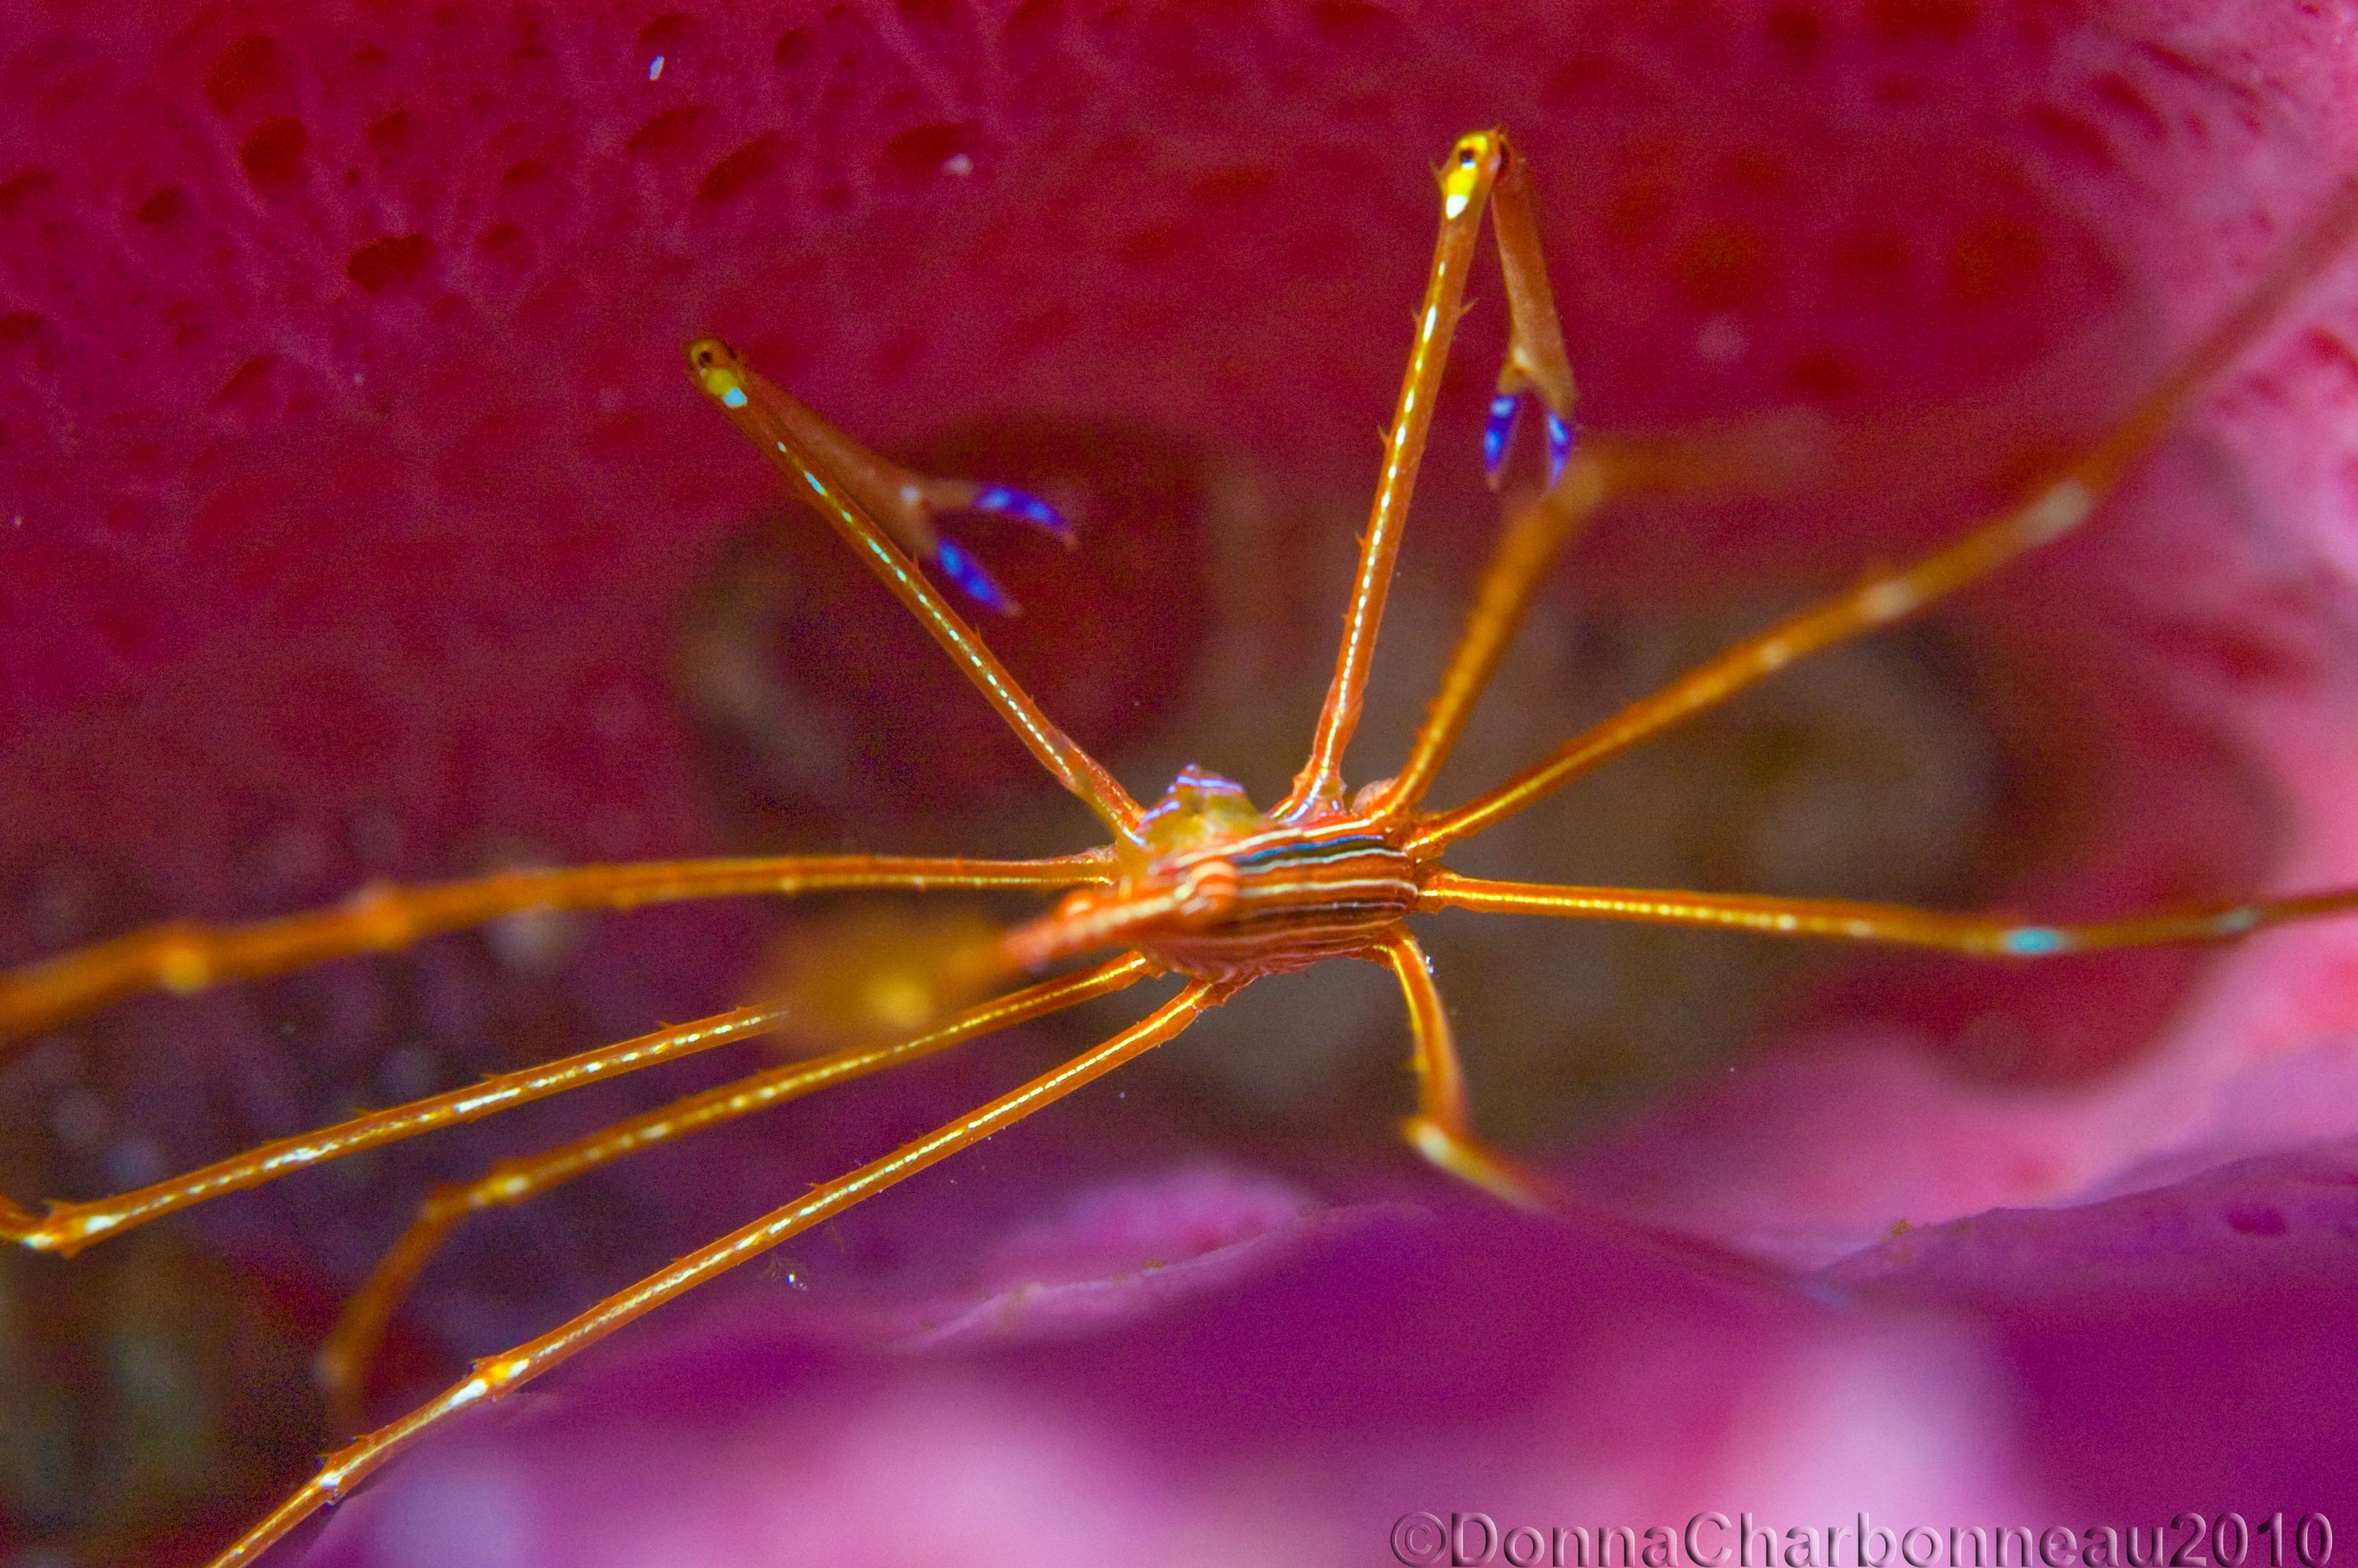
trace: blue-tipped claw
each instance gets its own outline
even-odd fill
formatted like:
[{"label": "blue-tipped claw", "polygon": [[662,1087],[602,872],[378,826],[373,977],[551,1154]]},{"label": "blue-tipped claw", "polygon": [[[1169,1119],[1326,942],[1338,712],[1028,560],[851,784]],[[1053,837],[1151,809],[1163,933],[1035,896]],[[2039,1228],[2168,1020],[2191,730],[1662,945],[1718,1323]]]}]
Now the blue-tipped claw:
[{"label": "blue-tipped claw", "polygon": [[[1523,405],[1532,395],[1527,392],[1496,394],[1491,400],[1482,438],[1485,476],[1495,485],[1509,450]],[[1551,409],[1546,412],[1546,441],[1549,465],[1548,482],[1552,487],[1561,477],[1576,441],[1576,430],[1570,421]]]},{"label": "blue-tipped claw", "polygon": [[[995,514],[1020,521],[1058,539],[1069,549],[1077,546],[1077,537],[1070,524],[1049,503],[1026,492],[999,484],[978,487],[968,501],[947,503],[947,509]],[[979,604],[999,614],[1020,614],[1018,603],[995,582],[968,551],[945,538],[937,542],[933,557],[942,573]]]},{"label": "blue-tipped claw", "polygon": [[1012,615],[1018,611],[1015,601],[996,583],[973,557],[953,542],[945,539],[938,542],[934,558],[944,574],[979,604],[999,614]]},{"label": "blue-tipped claw", "polygon": [[1562,477],[1576,440],[1576,429],[1570,421],[1550,410],[1546,420],[1549,465],[1549,484],[1552,488]]},{"label": "blue-tipped claw", "polygon": [[1509,447],[1522,401],[1520,394],[1498,394],[1492,398],[1482,438],[1482,449],[1486,476],[1495,483]]},{"label": "blue-tipped claw", "polygon": [[1077,545],[1076,535],[1069,523],[1051,504],[1028,493],[1003,486],[982,486],[969,504],[972,510],[1007,515],[1026,523],[1056,538],[1069,548]]}]

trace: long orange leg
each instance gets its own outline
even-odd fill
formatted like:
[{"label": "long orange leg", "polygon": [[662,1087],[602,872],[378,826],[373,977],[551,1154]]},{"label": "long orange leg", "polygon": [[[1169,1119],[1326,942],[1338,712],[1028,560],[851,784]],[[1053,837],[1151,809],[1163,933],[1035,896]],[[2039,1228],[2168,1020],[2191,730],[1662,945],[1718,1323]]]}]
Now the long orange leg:
[{"label": "long orange leg", "polygon": [[[1501,133],[1495,133],[1502,163],[1491,193],[1491,222],[1509,305],[1509,342],[1496,384],[1485,441],[1485,461],[1494,486],[1498,481],[1517,414],[1527,395],[1536,397],[1544,410],[1551,484],[1559,477],[1574,437],[1571,416],[1577,391],[1544,264],[1526,161],[1517,155]],[[1454,155],[1463,159],[1463,143]]]},{"label": "long orange leg", "polygon": [[1496,192],[1499,212],[1494,222],[1508,278],[1511,339],[1500,394],[1510,397],[1529,386],[1548,405],[1552,420],[1568,419],[1574,389],[1545,279],[1520,165],[1502,133],[1490,131],[1461,137],[1442,171],[1443,219],[1373,506],[1333,677],[1314,734],[1309,758],[1274,816],[1319,812],[1336,804],[1341,792],[1341,761],[1358,721],[1371,659],[1435,402],[1486,211]]},{"label": "long orange leg", "polygon": [[1800,658],[1855,635],[1901,620],[2031,549],[2070,535],[2182,414],[2198,390],[2248,350],[2286,308],[2294,294],[2358,235],[2358,179],[2338,185],[2320,219],[2279,258],[2255,293],[2214,328],[2163,382],[2141,399],[2108,435],[2024,503],[1977,526],[1960,540],[1905,568],[1880,574],[1732,648],[1571,741],[1503,785],[1419,825],[1407,842],[1412,853],[1429,854],[1527,806],[1589,768],[1725,699]]},{"label": "long orange leg", "polygon": [[1015,517],[1058,538],[1069,549],[1077,543],[1067,523],[1043,501],[1007,487],[921,475],[877,455],[781,388],[768,386],[771,411],[796,444],[814,457],[822,473],[830,472],[909,556],[938,568],[984,606],[1011,614],[1017,607],[968,554],[941,538],[933,523],[936,514],[954,511],[990,512]]},{"label": "long orange leg", "polygon": [[1517,509],[1509,518],[1477,584],[1474,607],[1401,770],[1366,810],[1389,820],[1414,807],[1433,784],[1516,632],[1547,569],[1606,502],[1633,494],[1758,489],[1790,481],[1811,467],[1818,444],[1805,418],[1771,416],[1697,435],[1635,440],[1589,437],[1546,491]]},{"label": "long orange leg", "polygon": [[1419,1109],[1402,1123],[1406,1138],[1421,1155],[1437,1167],[1517,1206],[1546,1213],[1561,1206],[1546,1180],[1480,1141],[1473,1132],[1464,1076],[1445,1008],[1422,949],[1404,929],[1387,941],[1383,955],[1401,985],[1411,1022],[1413,1047],[1412,1065],[1418,1086]]},{"label": "long orange leg", "polygon": [[1419,1099],[1418,1111],[1404,1119],[1403,1130],[1411,1145],[1433,1166],[1518,1207],[1574,1220],[1622,1236],[1734,1287],[1783,1292],[1798,1288],[1815,1300],[1833,1301],[1826,1290],[1786,1271],[1687,1235],[1636,1222],[1589,1203],[1477,1137],[1473,1130],[1464,1076],[1444,1005],[1422,947],[1401,929],[1387,942],[1383,955],[1401,985],[1412,1025]]},{"label": "long orange leg", "polygon": [[1368,809],[1387,819],[1413,806],[1432,785],[1520,622],[1543,573],[1608,496],[1608,473],[1604,460],[1593,449],[1574,456],[1560,481],[1513,514],[1482,575],[1467,622],[1412,746],[1408,761]]},{"label": "long orange leg", "polygon": [[785,1008],[748,1008],[723,1013],[512,1073],[492,1076],[466,1087],[359,1116],[328,1128],[268,1142],[219,1162],[119,1195],[85,1202],[52,1202],[40,1217],[0,1197],[0,1239],[69,1257],[95,1242],[205,1201],[258,1185],[317,1164],[481,1118],[576,1087],[681,1058],[773,1030],[791,1016]]},{"label": "long orange leg", "polygon": [[763,1071],[671,1103],[538,1153],[497,1162],[478,1181],[440,1185],[424,1201],[417,1216],[350,1300],[314,1363],[343,1426],[354,1427],[372,1361],[398,1302],[452,1227],[467,1215],[497,1206],[513,1206],[623,1157],[842,1082],[907,1064],[968,1041],[1128,988],[1152,971],[1147,959],[1132,954],[1078,976],[1047,981],[998,999],[921,1036],[890,1045],[857,1047]]},{"label": "long orange leg", "polygon": [[1141,808],[1098,762],[1056,727],[940,594],[826,459],[808,445],[809,433],[781,390],[751,368],[726,344],[709,337],[692,343],[687,350],[691,378],[792,481],[795,492],[817,510],[945,649],[1053,776],[1095,812],[1124,843],[1137,844]]},{"label": "long orange leg", "polygon": [[1556,886],[1466,878],[1436,870],[1429,872],[1419,896],[1419,909],[1461,908],[1486,912],[1724,928],[1773,935],[1917,946],[1982,957],[2032,958],[2121,947],[2234,940],[2269,925],[2358,911],[2358,889],[2196,908],[2075,925],[2035,924],[2008,918],[1925,911],[1890,904],[1847,901],[1597,887]]},{"label": "long orange leg", "polygon": [[[1431,785],[1515,630],[1546,567],[1603,503],[1617,494],[1727,489],[1794,476],[1813,444],[1790,417],[1758,420],[1695,437],[1632,440],[1592,439],[1585,453],[1572,455],[1570,415],[1576,390],[1547,276],[1529,188],[1528,166],[1496,132],[1491,134],[1498,171],[1490,193],[1493,230],[1509,297],[1510,334],[1484,446],[1495,481],[1523,396],[1536,394],[1548,416],[1549,489],[1512,516],[1477,589],[1476,607],[1405,763],[1372,810],[1387,816],[1412,806]],[[1344,661],[1361,634],[1371,646],[1439,376],[1479,216],[1478,196],[1473,196],[1455,229],[1446,203],[1456,196],[1444,175],[1445,216],[1422,323],[1437,323],[1431,351],[1422,337],[1410,366],[1388,449],[1385,491],[1379,492],[1346,633]],[[1357,697],[1341,663],[1322,719],[1322,737],[1329,716],[1339,729],[1324,775],[1317,749],[1289,801],[1330,797],[1339,786],[1340,754],[1357,715]],[[1480,171],[1480,135],[1460,142],[1452,171]],[[1364,687],[1366,659],[1350,666]],[[1399,450],[1397,496],[1389,503]]]},{"label": "long orange leg", "polygon": [[1236,984],[1195,982],[1142,1021],[1041,1077],[700,1249],[600,1303],[552,1331],[502,1355],[477,1360],[467,1378],[418,1409],[335,1453],[317,1476],[213,1561],[211,1568],[232,1568],[249,1563],[300,1522],[443,1420],[471,1405],[500,1398],[653,1309],[963,1149],[1006,1128],[1183,1032],[1204,1010],[1226,1000]]},{"label": "long orange leg", "polygon": [[276,976],[346,957],[399,950],[433,935],[534,912],[629,908],[678,901],[862,890],[925,891],[1063,888],[1109,881],[1112,869],[1103,858],[1087,854],[1046,860],[1004,861],[871,856],[717,859],[509,871],[481,878],[411,887],[373,883],[335,907],[243,924],[219,925],[183,921],[153,927],[0,974],[0,1041],[34,1033],[134,993],[155,989],[186,994],[226,983]]}]

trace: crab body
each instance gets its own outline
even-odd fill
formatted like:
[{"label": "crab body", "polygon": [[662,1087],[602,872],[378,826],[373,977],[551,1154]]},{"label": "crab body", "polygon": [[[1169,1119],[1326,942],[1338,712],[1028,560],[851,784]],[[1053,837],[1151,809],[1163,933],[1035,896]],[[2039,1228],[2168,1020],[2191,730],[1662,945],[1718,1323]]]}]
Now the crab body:
[{"label": "crab body", "polygon": [[1117,942],[1134,947],[1165,968],[1204,980],[1238,980],[1288,972],[1337,957],[1379,957],[1383,940],[1418,901],[1417,860],[1401,846],[1396,827],[1352,812],[1330,810],[1281,817],[1258,811],[1234,782],[1190,765],[1141,820],[1139,843],[1115,851],[1126,872],[1107,886],[1076,891],[1049,915],[1008,934],[1008,955],[1028,968]]}]

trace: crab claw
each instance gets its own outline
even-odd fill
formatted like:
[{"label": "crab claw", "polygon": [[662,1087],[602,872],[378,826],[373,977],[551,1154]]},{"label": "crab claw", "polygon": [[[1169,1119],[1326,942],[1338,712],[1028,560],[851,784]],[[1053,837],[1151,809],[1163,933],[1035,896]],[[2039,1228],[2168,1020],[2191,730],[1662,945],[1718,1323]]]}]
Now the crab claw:
[{"label": "crab claw", "polygon": [[[1498,485],[1523,405],[1533,395],[1526,391],[1498,392],[1491,400],[1482,438],[1485,475],[1494,488]],[[1561,478],[1575,443],[1577,430],[1569,420],[1551,408],[1546,411],[1546,442],[1549,466],[1547,481],[1551,487]]]},{"label": "crab claw", "polygon": [[[1053,505],[1027,492],[1001,485],[971,486],[935,481],[928,501],[932,509],[962,510],[1003,515],[1018,520],[1053,536],[1069,549],[1077,547],[1077,535],[1070,524]],[[1020,614],[1020,606],[987,573],[971,553],[946,539],[940,539],[930,553],[941,570],[979,603],[999,614]]]},{"label": "crab claw", "polygon": [[1486,477],[1495,488],[1509,445],[1522,403],[1522,395],[1518,393],[1499,393],[1491,399],[1482,438],[1482,450]]},{"label": "crab claw", "polygon": [[932,557],[944,574],[977,603],[996,613],[1011,616],[1020,612],[1020,607],[966,549],[946,539],[939,540]]},{"label": "crab claw", "polygon": [[1548,483],[1552,489],[1562,477],[1576,440],[1576,427],[1566,418],[1550,409],[1546,418],[1546,431],[1549,469]]},{"label": "crab claw", "polygon": [[1058,539],[1067,548],[1077,547],[1077,537],[1070,523],[1049,503],[1025,492],[1004,486],[990,485],[979,488],[968,505],[970,510],[1002,514],[1019,519]]}]

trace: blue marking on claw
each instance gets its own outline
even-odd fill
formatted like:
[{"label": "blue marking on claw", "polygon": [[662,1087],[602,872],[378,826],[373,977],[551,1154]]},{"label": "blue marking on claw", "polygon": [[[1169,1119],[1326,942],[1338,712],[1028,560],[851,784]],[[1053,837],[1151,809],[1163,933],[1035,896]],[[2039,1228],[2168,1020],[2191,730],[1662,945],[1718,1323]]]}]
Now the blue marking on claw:
[{"label": "blue marking on claw", "polygon": [[974,511],[1001,514],[1017,518],[1050,534],[1069,546],[1076,542],[1073,527],[1053,506],[1034,496],[1008,487],[993,485],[981,488],[970,504]]},{"label": "blue marking on claw", "polygon": [[945,575],[979,603],[1000,614],[1012,614],[1015,609],[1014,602],[970,555],[950,541],[941,540],[935,557]]},{"label": "blue marking on claw", "polygon": [[1566,419],[1550,410],[1546,422],[1549,465],[1549,483],[1552,488],[1560,479],[1574,448],[1576,438],[1576,428]]},{"label": "blue marking on claw", "polygon": [[1520,394],[1498,394],[1492,398],[1482,438],[1483,457],[1486,475],[1495,481],[1506,456],[1521,404]]}]

